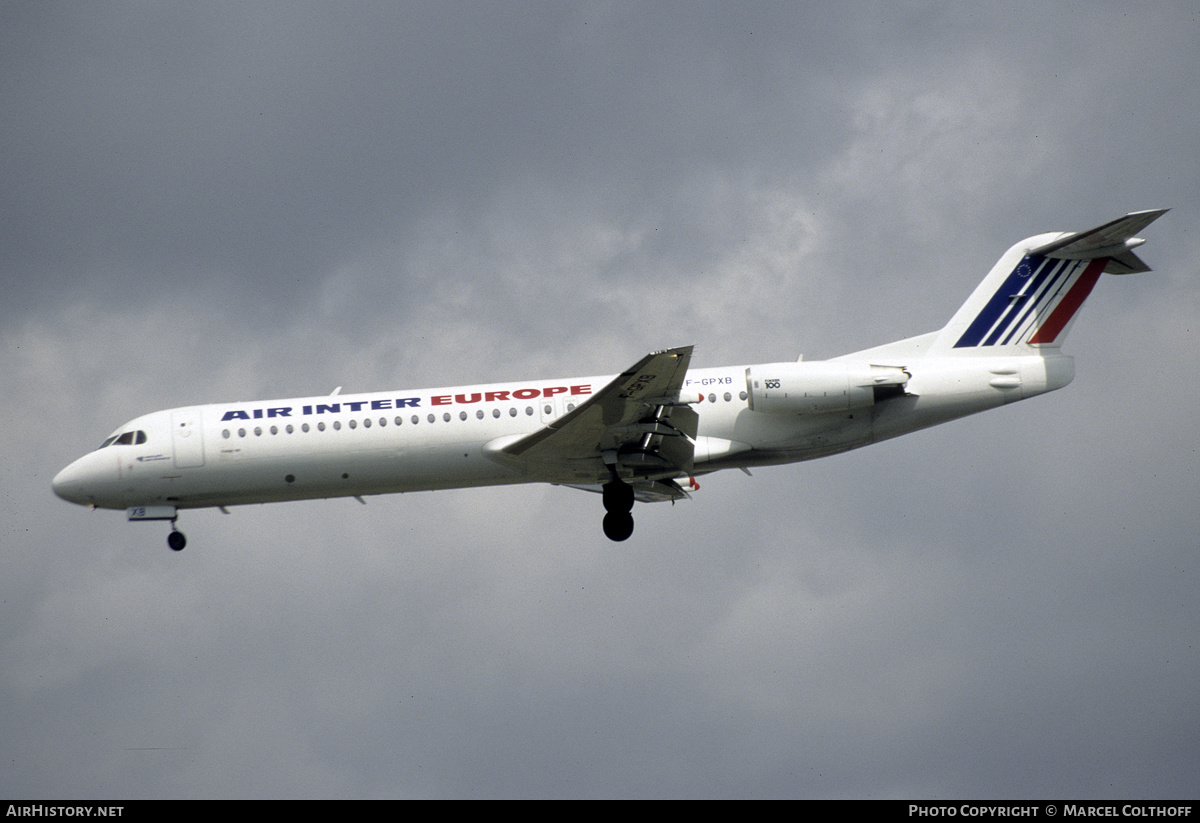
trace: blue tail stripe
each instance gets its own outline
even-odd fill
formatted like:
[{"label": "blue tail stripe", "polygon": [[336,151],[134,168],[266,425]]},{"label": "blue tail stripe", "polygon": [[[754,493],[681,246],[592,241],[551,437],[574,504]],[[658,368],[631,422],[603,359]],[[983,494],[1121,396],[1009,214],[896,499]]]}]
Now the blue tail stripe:
[{"label": "blue tail stripe", "polygon": [[[1006,332],[1019,327],[1021,318],[1025,316],[1031,303],[1036,303],[1032,298],[1039,293],[1041,287],[1046,280],[1050,279],[1056,267],[1055,263],[1042,258],[1040,264],[1035,264],[1031,258],[1024,258],[1031,270],[1036,266],[1036,270],[1033,275],[1025,278],[1018,293],[1008,295],[1008,309],[997,324],[992,332],[980,345],[989,346],[995,345]],[[1018,267],[1018,272],[1024,271]]]},{"label": "blue tail stripe", "polygon": [[957,342],[954,348],[965,347],[973,347],[979,345],[985,335],[992,327],[996,320],[1009,305],[1009,297],[1019,286],[1023,279],[1017,273],[1022,270],[1022,266],[1027,266],[1026,260],[1022,260],[984,307]]},{"label": "blue tail stripe", "polygon": [[1025,303],[1021,315],[1011,327],[1008,333],[999,344],[1008,345],[1014,337],[1030,327],[1029,322],[1031,317],[1042,314],[1062,286],[1064,276],[1067,280],[1076,265],[1066,260],[1058,261],[1053,265],[1048,277],[1044,278],[1044,283],[1037,284],[1036,288],[1031,286],[1030,291],[1034,296]]},{"label": "blue tail stripe", "polygon": [[1029,256],[1022,259],[997,290],[955,345],[955,348],[978,346],[1000,317],[1010,307],[1010,297],[1018,293],[1035,268],[1041,268],[1046,259],[1039,256]]}]

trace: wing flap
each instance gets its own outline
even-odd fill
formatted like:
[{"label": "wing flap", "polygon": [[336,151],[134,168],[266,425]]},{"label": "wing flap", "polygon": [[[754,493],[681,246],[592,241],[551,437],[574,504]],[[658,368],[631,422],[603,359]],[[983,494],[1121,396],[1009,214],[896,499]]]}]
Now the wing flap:
[{"label": "wing flap", "polygon": [[488,445],[484,452],[498,461],[540,470],[553,476],[606,478],[608,462],[624,466],[636,477],[690,471],[699,417],[679,394],[693,353],[691,345],[650,353],[569,412],[536,432],[514,439],[509,437]]}]

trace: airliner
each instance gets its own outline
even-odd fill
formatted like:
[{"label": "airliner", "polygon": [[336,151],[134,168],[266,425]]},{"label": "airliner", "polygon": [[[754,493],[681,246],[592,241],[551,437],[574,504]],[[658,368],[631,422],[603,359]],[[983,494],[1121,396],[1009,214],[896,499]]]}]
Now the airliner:
[{"label": "airliner", "polygon": [[169,521],[168,546],[179,552],[187,542],[175,523],[183,509],[337,497],[348,497],[504,484],[551,483],[601,493],[604,534],[621,542],[633,534],[633,503],[688,499],[699,487],[698,478],[715,471],[791,463],[832,455],[1062,388],[1074,379],[1074,360],[1060,349],[1079,309],[1103,272],[1119,275],[1151,270],[1133,251],[1145,241],[1134,235],[1165,213],[1163,209],[1135,212],[1087,231],[1040,234],[1013,245],[941,330],[823,361],[798,361],[691,369],[692,346],[655,350],[619,374],[422,389],[225,403],[168,409],[133,419],[55,476],[52,489],[62,499],[92,508],[125,510],[129,521]]}]

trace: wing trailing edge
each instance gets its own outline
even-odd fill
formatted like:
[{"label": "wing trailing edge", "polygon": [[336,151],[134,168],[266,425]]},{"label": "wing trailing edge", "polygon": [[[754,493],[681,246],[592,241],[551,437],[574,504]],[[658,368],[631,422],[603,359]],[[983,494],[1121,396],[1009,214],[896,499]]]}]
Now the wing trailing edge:
[{"label": "wing trailing edge", "polygon": [[614,379],[573,410],[529,435],[502,437],[483,446],[484,455],[498,462],[528,471],[542,471],[554,482],[572,485],[606,482],[610,475],[609,464],[619,466],[623,477],[651,480],[691,472],[699,417],[687,404],[698,400],[680,396],[692,353],[692,345],[650,353]]}]

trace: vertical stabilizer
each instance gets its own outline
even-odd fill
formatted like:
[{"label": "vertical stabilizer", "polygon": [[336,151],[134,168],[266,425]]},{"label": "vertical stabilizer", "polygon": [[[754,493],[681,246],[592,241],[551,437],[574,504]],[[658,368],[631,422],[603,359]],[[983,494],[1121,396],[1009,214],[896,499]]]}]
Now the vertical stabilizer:
[{"label": "vertical stabilizer", "polygon": [[1167,210],[1136,212],[1084,232],[1039,235],[1018,243],[1007,252],[939,334],[932,349],[941,353],[1002,354],[1029,347],[1060,347],[1076,315],[1102,273],[1124,274],[1150,270],[1132,251],[1144,241],[1133,236]]}]

